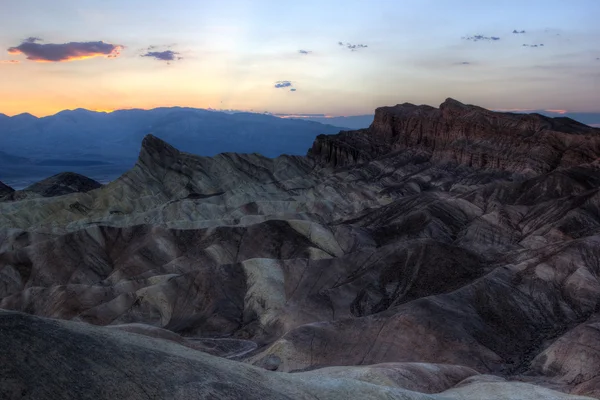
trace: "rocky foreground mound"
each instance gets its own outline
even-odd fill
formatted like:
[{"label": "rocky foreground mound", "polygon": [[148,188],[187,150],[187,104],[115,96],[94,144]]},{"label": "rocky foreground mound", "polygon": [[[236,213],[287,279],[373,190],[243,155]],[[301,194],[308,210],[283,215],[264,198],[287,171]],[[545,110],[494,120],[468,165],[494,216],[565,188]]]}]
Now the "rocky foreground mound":
[{"label": "rocky foreground mound", "polygon": [[71,172],[63,172],[50,177],[29,186],[22,190],[14,190],[5,185],[3,190],[1,181],[0,184],[0,201],[16,201],[41,197],[52,197],[79,192],[84,193],[101,187],[103,185],[98,182],[85,176]]},{"label": "rocky foreground mound", "polygon": [[378,109],[370,129],[318,137],[307,157],[287,156],[269,159],[256,154],[226,153],[210,158],[183,153],[149,134],[134,168],[110,184],[89,192],[0,203],[0,309],[0,332],[0,371],[6,379],[1,395],[8,398],[51,398],[61,392],[77,398],[237,398],[562,399],[600,396],[600,130],[563,118],[496,113],[449,99],[438,108],[406,104]]},{"label": "rocky foreground mound", "polygon": [[65,172],[53,176],[29,186],[23,190],[36,193],[44,197],[51,197],[80,192],[87,192],[91,190],[97,189],[102,186],[99,182],[76,173],[70,172]]}]

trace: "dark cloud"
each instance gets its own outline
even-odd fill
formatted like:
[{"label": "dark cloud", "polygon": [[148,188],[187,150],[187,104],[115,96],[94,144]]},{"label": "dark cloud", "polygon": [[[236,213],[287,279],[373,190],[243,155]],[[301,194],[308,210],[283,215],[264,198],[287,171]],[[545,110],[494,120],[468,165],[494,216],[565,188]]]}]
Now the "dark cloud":
[{"label": "dark cloud", "polygon": [[301,54],[306,55],[312,53],[312,51],[304,50],[300,49],[302,50],[297,51]]},{"label": "dark cloud", "polygon": [[291,88],[290,91],[294,92],[298,89],[295,88]]},{"label": "dark cloud", "polygon": [[344,43],[340,41],[338,43],[339,46],[344,46]]},{"label": "dark cloud", "polygon": [[124,46],[107,43],[101,41],[95,42],[72,42],[61,44],[44,44],[36,43],[42,39],[31,37],[22,42],[19,46],[10,47],[7,52],[14,55],[19,54],[27,55],[27,59],[39,62],[57,62],[79,60],[96,57],[117,58]]},{"label": "dark cloud", "polygon": [[274,86],[276,88],[282,88],[291,87],[292,85],[293,84],[289,81],[277,81]]},{"label": "dark cloud", "polygon": [[[142,54],[142,57],[146,57],[153,58],[156,60],[169,62],[174,61],[182,60],[183,58],[179,56],[178,57],[179,53],[171,50],[167,50],[163,51],[148,51],[144,54]],[[150,46],[147,50],[151,50],[156,48],[156,46]]]},{"label": "dark cloud", "polygon": [[41,38],[37,37],[29,37],[24,40],[23,41],[23,42],[28,43],[34,43],[38,42],[43,41]]},{"label": "dark cloud", "polygon": [[471,65],[471,63],[467,61],[462,61],[464,62],[460,62],[459,65]]},{"label": "dark cloud", "polygon": [[520,31],[515,29],[512,33],[515,34],[524,34],[527,32],[524,30],[520,30]]},{"label": "dark cloud", "polygon": [[544,44],[523,44],[522,47],[530,47],[534,48],[539,47],[544,47]]},{"label": "dark cloud", "polygon": [[500,37],[491,36],[491,37],[486,36],[482,35],[476,35],[472,36],[462,37],[463,40],[468,40],[476,42],[479,41],[496,41],[500,40]]}]

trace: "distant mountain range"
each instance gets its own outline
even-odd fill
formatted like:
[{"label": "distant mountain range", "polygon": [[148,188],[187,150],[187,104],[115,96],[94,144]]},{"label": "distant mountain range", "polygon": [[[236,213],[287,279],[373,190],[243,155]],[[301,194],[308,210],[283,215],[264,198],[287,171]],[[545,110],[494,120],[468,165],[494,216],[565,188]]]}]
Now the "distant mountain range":
[{"label": "distant mountain range", "polygon": [[[319,122],[320,123],[344,127],[353,130],[368,128],[374,120],[374,114],[368,114],[366,115],[332,117],[328,117],[324,115],[285,115],[285,118],[290,119],[296,119]],[[277,114],[275,115],[282,116]]]},{"label": "distant mountain range", "polygon": [[308,120],[284,119],[269,115],[253,113],[230,113],[190,108],[173,107],[148,110],[133,109],[105,113],[80,109],[63,111],[51,116],[39,118],[27,113],[9,117],[0,113],[0,179],[19,189],[35,181],[66,170],[83,174],[100,181],[108,181],[121,174],[133,165],[139,153],[139,144],[144,136],[150,133],[190,153],[211,157],[222,152],[259,153],[268,157],[275,157],[283,154],[304,155],[318,134],[335,134],[350,127],[340,127]]},{"label": "distant mountain range", "polygon": [[133,161],[137,158],[140,140],[149,133],[178,145],[193,153],[209,156],[224,152],[260,153],[271,158],[283,154],[305,154],[316,136],[323,133],[336,133],[343,128],[349,128],[303,120],[278,118],[270,115],[251,113],[229,113],[190,108],[168,108],[119,110],[111,113],[97,112],[81,109],[63,111],[51,116],[39,118],[27,113],[10,117],[0,115],[0,147],[3,153],[35,160],[58,159],[94,160],[97,155],[103,162],[108,158],[126,158]]},{"label": "distant mountain range", "polygon": [[[283,115],[173,107],[169,108],[119,110],[111,113],[97,112],[81,109],[63,111],[51,116],[39,118],[27,113],[9,117],[0,113],[0,179],[17,189],[21,189],[35,182],[61,172],[70,171],[86,175],[100,182],[105,183],[119,176],[133,165],[139,153],[139,144],[144,136],[150,133],[190,153],[207,156],[213,156],[222,152],[259,153],[268,157],[275,157],[283,154],[304,155],[318,134],[334,134],[340,131],[367,128],[373,122],[374,115],[362,115],[342,117],[328,117],[322,114]],[[539,110],[542,115],[568,117],[591,126],[600,126],[600,113],[556,113]]]}]

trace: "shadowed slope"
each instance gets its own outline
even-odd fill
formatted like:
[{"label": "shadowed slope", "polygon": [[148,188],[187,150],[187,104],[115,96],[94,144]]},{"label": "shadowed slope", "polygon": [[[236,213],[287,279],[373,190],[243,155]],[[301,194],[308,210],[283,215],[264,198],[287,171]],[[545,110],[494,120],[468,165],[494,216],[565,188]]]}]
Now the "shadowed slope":
[{"label": "shadowed slope", "polygon": [[499,390],[506,392],[518,392],[524,400],[558,399],[586,399],[582,397],[570,396],[524,384],[512,384],[504,382],[481,383],[477,380],[451,390],[448,394],[430,395],[405,389],[405,386],[418,390],[423,388],[404,377],[408,375],[418,376],[420,382],[428,382],[427,387],[443,391],[476,373],[466,368],[446,366],[393,364],[349,371],[325,371],[317,377],[311,374],[284,374],[265,371],[251,366],[222,359],[169,342],[140,335],[93,327],[77,323],[48,320],[0,310],[0,339],[4,345],[0,350],[0,372],[3,378],[0,394],[5,399],[51,399],[59,393],[61,397],[82,399],[115,398],[141,399],[156,398],[184,399],[195,398],[230,399],[313,399],[317,398],[338,399],[356,398],[367,399],[439,400],[450,398],[481,399]]}]

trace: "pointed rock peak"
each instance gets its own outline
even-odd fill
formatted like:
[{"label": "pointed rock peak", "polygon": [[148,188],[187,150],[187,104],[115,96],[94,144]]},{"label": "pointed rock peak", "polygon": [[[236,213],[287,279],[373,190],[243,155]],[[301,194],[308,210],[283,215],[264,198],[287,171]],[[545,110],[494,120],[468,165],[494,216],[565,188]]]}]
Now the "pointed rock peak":
[{"label": "pointed rock peak", "polygon": [[171,164],[172,162],[180,153],[177,149],[166,142],[151,134],[149,134],[144,137],[139,157],[138,162],[146,165],[157,164],[164,166]]},{"label": "pointed rock peak", "polygon": [[439,108],[442,109],[446,108],[465,109],[469,108],[469,106],[452,98],[447,98],[440,106]]},{"label": "pointed rock peak", "polygon": [[142,142],[142,150],[146,150],[147,152],[154,153],[161,153],[166,152],[168,153],[177,152],[179,151],[166,142],[159,138],[151,134],[147,134],[144,138]]},{"label": "pointed rock peak", "polygon": [[0,181],[0,197],[11,193],[15,191],[14,189],[7,185],[6,185]]}]

